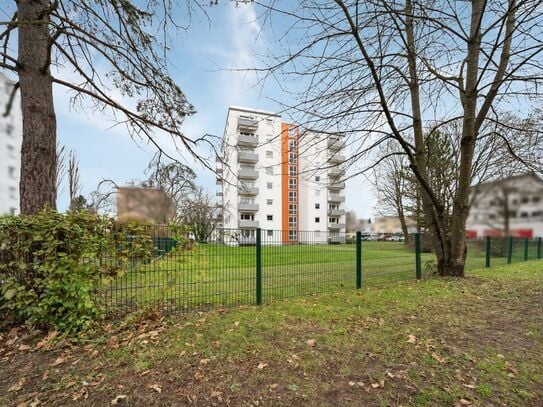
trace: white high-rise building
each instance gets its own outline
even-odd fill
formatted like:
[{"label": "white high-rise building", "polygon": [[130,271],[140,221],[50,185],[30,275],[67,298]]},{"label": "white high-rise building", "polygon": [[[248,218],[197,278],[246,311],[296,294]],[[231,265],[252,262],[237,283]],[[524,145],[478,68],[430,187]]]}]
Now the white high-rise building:
[{"label": "white high-rise building", "polygon": [[0,72],[0,215],[7,214],[14,214],[19,213],[19,188],[22,134],[22,116],[18,91],[13,101],[10,113],[6,118],[4,115],[14,84],[4,75]]},{"label": "white high-rise building", "polygon": [[339,243],[344,241],[345,223],[345,188],[343,164],[346,158],[341,154],[345,139],[340,135],[320,134],[283,121],[278,114],[269,112],[238,107],[229,107],[220,157],[216,158],[220,176],[216,182],[221,186],[218,194],[223,210],[223,227],[239,234],[239,243],[254,243],[256,229],[261,227],[264,241],[270,242],[272,236],[275,243]]}]

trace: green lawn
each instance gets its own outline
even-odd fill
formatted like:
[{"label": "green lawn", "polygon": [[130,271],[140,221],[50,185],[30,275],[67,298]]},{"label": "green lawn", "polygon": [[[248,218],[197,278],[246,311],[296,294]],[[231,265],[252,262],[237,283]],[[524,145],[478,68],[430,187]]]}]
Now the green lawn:
[{"label": "green lawn", "polygon": [[[109,313],[132,311],[148,306],[171,310],[187,310],[202,309],[214,306],[249,305],[256,303],[256,246],[235,247],[215,244],[198,244],[190,251],[176,251],[155,259],[148,264],[133,263],[126,274],[103,286],[101,296]],[[354,244],[331,245],[302,245],[262,246],[262,296],[264,302],[334,291],[340,289],[355,289],[356,279],[356,248]],[[400,242],[362,242],[363,285],[376,286],[393,281],[415,279],[415,253]],[[485,261],[484,244],[469,246],[468,269],[484,267]],[[430,275],[435,269],[435,256],[430,253],[422,253],[422,271],[425,276]],[[505,258],[492,258],[492,265],[505,264]]]},{"label": "green lawn", "polygon": [[0,359],[7,369],[0,369],[0,406],[30,405],[63,405],[106,406],[116,399],[126,406],[214,405],[221,406],[495,406],[543,406],[543,262],[534,261],[484,270],[472,270],[465,279],[426,278],[421,281],[391,281],[384,285],[367,284],[363,290],[346,289],[320,295],[273,302],[267,305],[225,309],[217,308],[210,312],[164,317],[155,313],[132,315],[122,322],[104,324],[72,343],[65,340],[49,346],[38,333],[21,329],[15,333],[0,333]]}]

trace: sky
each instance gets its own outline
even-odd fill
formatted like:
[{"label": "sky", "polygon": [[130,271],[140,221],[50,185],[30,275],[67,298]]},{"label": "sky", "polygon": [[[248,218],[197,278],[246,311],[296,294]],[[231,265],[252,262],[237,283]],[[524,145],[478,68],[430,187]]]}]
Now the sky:
[{"label": "sky", "polygon": [[[170,73],[195,108],[197,113],[187,118],[183,127],[186,137],[196,138],[206,134],[222,136],[228,107],[232,105],[248,107],[270,111],[277,111],[281,108],[273,100],[285,100],[288,96],[272,83],[259,84],[254,74],[233,69],[257,66],[259,61],[253,57],[255,51],[260,52],[274,46],[272,41],[266,41],[269,34],[260,25],[254,7],[249,5],[236,7],[232,4],[225,4],[208,9],[209,19],[202,16],[194,17],[188,30],[177,33],[172,40],[172,51],[169,57],[171,62]],[[131,139],[126,130],[94,112],[80,112],[70,108],[70,97],[61,87],[54,90],[59,142],[75,152],[79,160],[80,176],[83,195],[89,195],[102,179],[112,179],[119,185],[146,178],[144,172],[156,149],[144,142]],[[374,215],[375,198],[372,187],[362,176],[347,179],[346,194],[346,209],[355,211],[360,218],[368,218]],[[216,191],[215,174],[196,163],[186,154],[181,154],[169,146],[169,153],[190,165],[198,175],[197,182],[212,194]],[[63,185],[59,192],[58,210],[64,210],[68,204],[67,188]]]}]

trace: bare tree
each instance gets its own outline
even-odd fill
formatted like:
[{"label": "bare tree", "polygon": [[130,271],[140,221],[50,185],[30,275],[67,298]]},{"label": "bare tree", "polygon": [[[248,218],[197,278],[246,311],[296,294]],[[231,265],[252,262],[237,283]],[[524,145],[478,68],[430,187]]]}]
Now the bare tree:
[{"label": "bare tree", "polygon": [[180,219],[183,224],[189,227],[190,231],[194,234],[195,238],[198,242],[206,242],[215,229],[220,222],[220,214],[222,213],[222,209],[216,204],[211,196],[199,188],[193,193],[191,198],[185,201],[184,208]]},{"label": "bare tree", "polygon": [[[162,150],[154,131],[169,133],[181,150],[187,151],[209,168],[208,164],[194,150],[197,141],[189,139],[180,131],[184,118],[195,110],[168,73],[169,33],[181,25],[173,19],[190,15],[193,9],[201,7],[197,0],[185,2],[183,7],[171,0],[157,1],[106,0],[102,1],[76,0],[57,1],[45,0],[17,0],[1,11],[12,17],[0,34],[0,68],[11,71],[19,78],[13,92],[20,91],[23,119],[23,130],[20,190],[21,213],[34,213],[46,206],[56,208],[56,119],[53,95],[53,84],[73,92],[72,107],[93,108],[111,117],[118,123],[125,125],[133,138],[144,140]],[[205,136],[198,141],[207,141]]]},{"label": "bare tree", "polygon": [[[440,0],[431,3],[414,0],[384,1],[304,0],[296,3],[295,9],[281,9],[275,4],[267,8],[273,13],[280,13],[284,19],[290,41],[261,70],[267,79],[281,76],[279,83],[288,84],[290,94],[298,92],[297,103],[287,106],[300,124],[329,133],[342,131],[349,136],[352,152],[349,162],[361,162],[359,172],[366,171],[385,157],[374,152],[380,144],[392,140],[400,147],[419,186],[425,222],[433,238],[439,273],[443,275],[463,276],[466,258],[465,227],[469,209],[470,186],[476,170],[475,153],[490,134],[502,137],[512,157],[520,158],[503,129],[503,113],[510,101],[527,106],[540,95],[538,91],[543,71],[543,9],[541,0],[474,0],[470,2],[455,2]],[[459,134],[445,133],[455,148],[454,159],[458,167],[451,181],[451,199],[446,203],[430,178],[425,136],[439,131],[441,127],[454,122],[458,124]]]},{"label": "bare tree", "polygon": [[81,189],[80,180],[79,165],[75,151],[71,150],[68,157],[67,170],[68,189],[69,195],[69,207],[73,211],[76,205],[76,201],[80,194]]}]

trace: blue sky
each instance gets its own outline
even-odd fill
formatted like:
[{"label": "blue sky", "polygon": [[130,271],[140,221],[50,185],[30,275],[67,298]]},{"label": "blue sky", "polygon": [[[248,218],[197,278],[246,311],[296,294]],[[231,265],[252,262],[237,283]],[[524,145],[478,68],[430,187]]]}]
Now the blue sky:
[{"label": "blue sky", "polygon": [[[273,111],[281,109],[272,100],[285,100],[285,96],[272,82],[260,86],[252,73],[232,71],[228,68],[245,68],[259,63],[252,56],[255,49],[261,52],[272,45],[273,41],[267,41],[266,29],[262,31],[252,6],[235,7],[230,3],[208,9],[210,20],[200,17],[192,20],[190,30],[178,33],[172,42],[171,74],[198,112],[187,119],[184,125],[184,133],[192,139],[207,133],[222,136],[228,105],[238,105]],[[144,178],[144,172],[155,151],[152,147],[143,142],[131,139],[122,126],[112,127],[114,123],[97,113],[88,113],[70,110],[69,97],[62,88],[56,88],[55,95],[59,141],[69,149],[74,149],[79,159],[83,194],[88,195],[102,179],[112,179],[119,184],[125,184],[131,180]],[[373,215],[374,199],[371,186],[360,176],[347,181],[347,209],[355,210],[361,218]],[[172,146],[167,148],[170,153],[192,166],[198,174],[198,183],[211,192],[216,190],[214,174],[197,164],[186,155],[180,155]],[[59,210],[67,206],[67,192],[65,187],[59,191]]]}]

